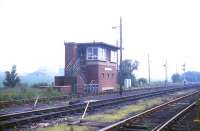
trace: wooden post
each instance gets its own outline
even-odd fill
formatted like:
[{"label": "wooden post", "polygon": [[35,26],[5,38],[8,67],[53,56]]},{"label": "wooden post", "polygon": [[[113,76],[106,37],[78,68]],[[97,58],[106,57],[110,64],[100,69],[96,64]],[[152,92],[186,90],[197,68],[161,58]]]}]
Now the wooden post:
[{"label": "wooden post", "polygon": [[87,109],[89,105],[90,101],[88,101],[85,109],[81,119],[84,119]]},{"label": "wooden post", "polygon": [[33,109],[35,109],[36,108],[39,97],[38,95],[37,97],[34,104]]}]

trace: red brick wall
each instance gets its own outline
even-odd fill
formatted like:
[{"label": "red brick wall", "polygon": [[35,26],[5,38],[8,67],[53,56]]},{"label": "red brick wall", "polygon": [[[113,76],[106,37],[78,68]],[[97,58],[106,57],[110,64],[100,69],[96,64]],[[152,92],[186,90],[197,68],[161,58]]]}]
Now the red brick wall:
[{"label": "red brick wall", "polygon": [[57,90],[66,94],[71,94],[72,90],[71,92],[71,86],[69,85],[67,86],[62,86],[58,87],[60,86],[55,87],[53,87]]},{"label": "red brick wall", "polygon": [[83,93],[84,89],[84,83],[85,85],[83,78],[82,79],[80,75],[78,75],[77,78],[77,93]]},{"label": "red brick wall", "polygon": [[[99,64],[99,69],[98,74],[99,72],[98,76],[99,74],[98,78],[99,76],[99,84],[101,88],[102,86],[101,90],[112,89],[107,87],[112,87],[116,88],[117,84],[117,75],[116,66],[100,65]],[[107,71],[106,69],[107,67]]]},{"label": "red brick wall", "polygon": [[[117,75],[116,66],[115,64],[109,65],[110,64],[106,65],[105,64],[103,61],[104,64],[100,64],[96,65],[98,64],[87,65],[87,72],[86,77],[88,81],[89,84],[91,81],[92,80],[96,80],[93,82],[99,84],[99,89],[101,90],[105,90],[107,86],[108,87],[116,87],[117,85]],[[105,69],[106,67],[107,69],[107,70]]]},{"label": "red brick wall", "polygon": [[63,86],[64,85],[64,81],[65,77],[63,76],[55,76],[54,80],[55,78],[55,85],[58,86]]},{"label": "red brick wall", "polygon": [[[112,63],[109,63],[110,59],[110,49],[107,49],[107,58],[108,62],[104,62],[96,61],[96,65],[95,62],[95,61],[93,61],[94,63],[92,64],[86,64],[86,71],[85,75],[87,80],[86,84],[89,84],[92,80],[94,84],[99,84],[100,90],[104,90],[107,87],[116,87],[117,83],[117,77],[116,64]],[[77,49],[77,45],[73,43],[65,43],[65,69],[66,69],[68,64],[72,61],[74,61],[77,59],[78,53]],[[76,91],[81,92],[83,86],[83,82],[77,76],[76,80],[78,85],[77,86],[78,90]],[[66,72],[65,73],[65,83],[66,85],[71,84]],[[109,70],[105,70],[106,67]],[[87,60],[86,63],[88,62]]]},{"label": "red brick wall", "polygon": [[94,83],[98,83],[98,65],[87,65],[86,70],[87,70],[85,75],[86,75],[87,82],[89,85],[91,81],[94,80]]},{"label": "red brick wall", "polygon": [[74,83],[72,82],[76,80],[76,78],[74,77],[65,77],[65,85],[72,85]]},{"label": "red brick wall", "polygon": [[[75,62],[77,58],[77,45],[76,44],[68,43],[66,44],[65,45],[65,69],[66,69],[68,64],[72,61]],[[65,77],[67,75],[65,71]]]},{"label": "red brick wall", "polygon": [[[71,88],[74,83],[72,82],[77,82],[74,84],[78,84],[76,85],[77,91],[76,89],[77,93],[83,93],[84,89],[84,84],[85,84],[83,80],[83,78],[82,80],[80,75],[77,75],[77,77],[66,77],[65,80],[65,84],[67,85],[71,85]],[[72,92],[72,89],[71,90]]]}]

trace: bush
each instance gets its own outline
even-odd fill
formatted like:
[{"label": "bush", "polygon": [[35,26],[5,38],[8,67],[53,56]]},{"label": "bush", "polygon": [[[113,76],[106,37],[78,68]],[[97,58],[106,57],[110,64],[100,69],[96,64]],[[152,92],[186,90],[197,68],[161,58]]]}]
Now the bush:
[{"label": "bush", "polygon": [[42,86],[48,86],[48,83],[43,82],[41,83],[37,83],[32,85],[32,87],[37,88],[41,87]]},{"label": "bush", "polygon": [[47,97],[51,97],[60,96],[64,94],[56,90],[52,87],[47,87],[47,89],[43,92],[44,94],[43,95]]},{"label": "bush", "polygon": [[24,88],[23,86],[23,88],[19,87],[20,88],[10,88],[2,89],[0,92],[0,101],[10,101],[22,99],[31,99],[35,98],[38,94],[40,94],[41,91],[37,89],[28,88]]},{"label": "bush", "polygon": [[53,87],[49,87],[46,89],[31,88],[30,86],[30,88],[26,87],[20,87],[16,88],[6,88],[0,89],[0,101],[10,101],[23,99],[27,100],[34,99],[38,96],[41,97],[51,97],[62,96],[63,94],[63,93],[56,91],[58,90],[53,89]]}]

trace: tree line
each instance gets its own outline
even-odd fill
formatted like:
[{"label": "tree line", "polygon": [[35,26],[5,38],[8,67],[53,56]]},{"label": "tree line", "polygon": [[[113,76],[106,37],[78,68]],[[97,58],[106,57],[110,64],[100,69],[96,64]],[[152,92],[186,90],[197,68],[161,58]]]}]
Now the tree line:
[{"label": "tree line", "polygon": [[10,71],[0,72],[0,87],[10,87],[12,88],[17,86],[20,87],[36,87],[43,86],[52,85],[53,79],[53,78],[56,74],[51,73],[43,70],[39,69],[37,71],[30,73],[29,73],[25,75],[20,75],[17,73],[17,69],[16,65],[13,65]]},{"label": "tree line", "polygon": [[[136,79],[136,77],[134,73],[133,72],[138,69],[139,63],[137,60],[133,61],[134,60],[126,59],[128,60],[123,60],[121,65],[122,67],[121,78],[118,77],[118,83],[122,82],[123,85],[124,83],[124,79],[131,79],[131,82],[132,86],[145,85],[147,84],[147,79],[145,78],[140,78]],[[3,85],[6,87],[10,87],[12,88],[19,84],[20,84],[21,80],[17,72],[16,65],[13,65],[11,69],[11,71],[6,71],[5,74],[5,78],[3,81]],[[189,82],[200,82],[200,72],[190,71],[187,72],[182,74],[176,73],[171,76],[171,78],[172,82],[176,83],[178,82],[182,82],[184,79]],[[33,73],[30,75],[36,76],[38,76],[37,77],[41,75],[41,77],[46,75],[45,73],[37,72]],[[34,84],[33,82],[33,86],[36,87],[38,83],[39,84],[44,85],[48,85],[48,82],[44,82],[40,81],[42,82],[37,82]]]},{"label": "tree line", "polygon": [[[5,78],[2,83],[4,87],[10,87],[12,88],[18,85],[29,86],[25,83],[22,83],[23,80],[23,82],[25,81],[31,83],[33,87],[39,86],[37,85],[39,84],[43,85],[47,85],[48,81],[42,80],[43,76],[44,77],[48,78],[49,77],[47,73],[40,71],[35,72],[31,73],[25,77],[21,76],[18,75],[16,65],[13,65],[10,71],[6,71],[5,74]],[[132,86],[135,86],[139,84],[142,85],[147,84],[147,82],[146,78],[142,78],[136,79],[136,77],[133,71],[138,69],[139,62],[135,60],[136,61],[130,60],[123,60],[121,66],[122,64],[122,74],[121,79],[118,76],[118,84],[121,81],[123,85],[124,78],[125,79],[131,79],[131,82]],[[48,80],[53,82],[53,78],[52,80]],[[39,81],[38,78],[41,80],[43,81]],[[36,80],[33,80],[34,79]]]},{"label": "tree line", "polygon": [[182,74],[176,73],[171,76],[172,82],[174,82],[175,83],[184,81],[184,79],[189,82],[200,82],[200,72],[193,71],[190,71],[186,72]]}]

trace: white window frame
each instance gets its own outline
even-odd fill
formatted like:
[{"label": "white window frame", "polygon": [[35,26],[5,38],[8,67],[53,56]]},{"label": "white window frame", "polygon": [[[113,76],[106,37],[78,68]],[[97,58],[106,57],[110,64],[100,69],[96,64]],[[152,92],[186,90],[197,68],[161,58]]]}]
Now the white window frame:
[{"label": "white window frame", "polygon": [[99,46],[98,51],[98,60],[105,61],[106,61],[106,49],[104,48],[100,48]]},{"label": "white window frame", "polygon": [[[98,60],[98,48],[96,47],[88,47],[87,50],[87,60]],[[97,50],[97,55],[94,55],[95,50]],[[89,50],[90,50],[90,51],[89,52]]]},{"label": "white window frame", "polygon": [[[105,48],[97,47],[88,47],[87,50],[87,56],[86,54],[87,60],[97,60],[106,61],[106,56],[107,58],[106,53],[106,49]],[[93,50],[97,50],[97,55],[94,55],[94,53],[95,51]]]},{"label": "white window frame", "polygon": [[117,61],[117,52],[113,50],[111,50],[111,51],[110,55],[111,53],[110,60],[110,61],[116,63]]}]

